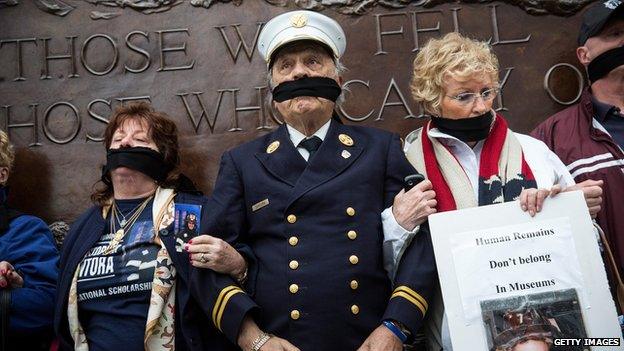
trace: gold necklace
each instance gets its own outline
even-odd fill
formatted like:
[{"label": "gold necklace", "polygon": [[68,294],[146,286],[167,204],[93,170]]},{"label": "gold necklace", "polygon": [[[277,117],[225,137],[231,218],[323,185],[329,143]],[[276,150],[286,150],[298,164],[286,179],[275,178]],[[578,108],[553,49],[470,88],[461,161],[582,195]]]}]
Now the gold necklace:
[{"label": "gold necklace", "polygon": [[[143,203],[138,204],[135,208],[130,211],[129,211],[127,215],[124,215],[116,204],[117,203],[113,202],[113,210],[115,211],[115,215],[119,224],[119,226],[123,229],[125,226],[129,221],[132,216],[131,214],[137,213],[135,212],[142,204]],[[119,217],[121,217],[121,221],[119,221]],[[128,217],[128,219],[125,218]]]},{"label": "gold necklace", "polygon": [[114,235],[109,244],[103,252],[106,256],[116,251],[124,237],[126,232],[131,230],[132,227],[137,220],[145,209],[147,205],[153,197],[153,195],[145,200],[137,207],[124,225],[120,225],[120,229],[116,229],[116,222],[118,221],[117,214],[118,209],[116,204],[114,200],[112,205],[110,229],[111,229],[111,234],[114,233]]}]

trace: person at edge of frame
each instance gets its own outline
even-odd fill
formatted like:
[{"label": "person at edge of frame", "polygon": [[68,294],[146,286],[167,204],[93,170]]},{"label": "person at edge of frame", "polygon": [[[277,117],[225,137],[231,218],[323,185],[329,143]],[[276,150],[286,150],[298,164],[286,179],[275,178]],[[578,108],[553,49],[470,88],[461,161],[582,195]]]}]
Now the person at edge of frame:
[{"label": "person at edge of frame", "polygon": [[624,207],[621,203],[621,198],[624,193],[624,110],[624,4],[618,0],[602,0],[590,6],[584,14],[578,37],[577,58],[587,71],[590,85],[583,91],[579,102],[561,111],[550,117],[531,132],[532,136],[543,141],[554,152],[558,155],[567,167],[577,183],[581,184],[602,186],[603,200],[595,219],[604,232],[602,244],[604,248],[603,254],[610,287],[620,315],[620,324],[624,329],[624,287],[621,276],[624,272]]},{"label": "person at edge of frame", "polygon": [[48,350],[53,336],[52,322],[53,318],[55,287],[58,275],[58,264],[59,254],[48,226],[40,218],[22,214],[7,205],[8,190],[7,182],[12,169],[15,154],[5,131],[0,131],[0,351],[35,350]]}]

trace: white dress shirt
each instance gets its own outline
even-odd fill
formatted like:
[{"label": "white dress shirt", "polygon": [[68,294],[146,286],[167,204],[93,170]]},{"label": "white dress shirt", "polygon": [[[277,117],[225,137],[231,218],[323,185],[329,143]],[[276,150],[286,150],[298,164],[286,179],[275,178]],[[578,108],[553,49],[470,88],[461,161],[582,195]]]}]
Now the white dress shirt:
[{"label": "white dress shirt", "polygon": [[[286,123],[287,130],[289,134],[291,140],[293,144],[304,159],[308,161],[310,155],[308,150],[302,147],[299,147],[300,142],[307,138],[304,134],[299,131]],[[313,135],[319,137],[322,142],[325,138],[329,129],[331,123],[331,119],[318,129]]]}]

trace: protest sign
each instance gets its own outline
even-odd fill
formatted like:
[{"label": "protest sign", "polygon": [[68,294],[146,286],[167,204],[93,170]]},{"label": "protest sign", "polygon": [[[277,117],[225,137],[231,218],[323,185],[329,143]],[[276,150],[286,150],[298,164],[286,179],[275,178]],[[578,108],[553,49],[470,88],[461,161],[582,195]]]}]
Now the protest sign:
[{"label": "protest sign", "polygon": [[[551,347],[558,338],[621,337],[613,300],[609,292],[603,263],[599,251],[597,239],[581,192],[570,192],[546,199],[542,211],[533,217],[521,210],[518,201],[434,214],[429,220],[443,298],[454,350],[478,350],[513,349],[514,345],[529,342]],[[588,350],[582,344],[565,350]],[[592,350],[614,350],[593,346]]]}]

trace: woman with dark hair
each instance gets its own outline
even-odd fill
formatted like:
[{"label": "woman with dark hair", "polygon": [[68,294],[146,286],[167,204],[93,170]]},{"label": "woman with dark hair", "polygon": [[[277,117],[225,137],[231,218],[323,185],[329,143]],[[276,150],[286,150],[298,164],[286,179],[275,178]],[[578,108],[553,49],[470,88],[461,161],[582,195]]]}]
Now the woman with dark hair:
[{"label": "woman with dark hair", "polygon": [[[175,204],[202,206],[202,216],[207,217],[206,199],[202,196],[183,191],[195,189],[180,171],[180,160],[176,125],[165,114],[155,111],[149,104],[142,102],[127,105],[116,110],[110,120],[105,133],[107,160],[102,173],[102,185],[90,196],[95,204],[73,224],[64,245],[61,259],[55,322],[61,349],[74,350],[193,350],[208,349],[219,344],[220,337],[191,295],[189,287],[190,257],[184,250],[184,242],[173,231]],[[245,269],[245,260],[228,244],[226,253],[233,256],[229,265],[223,265],[215,269],[234,276]]]}]

